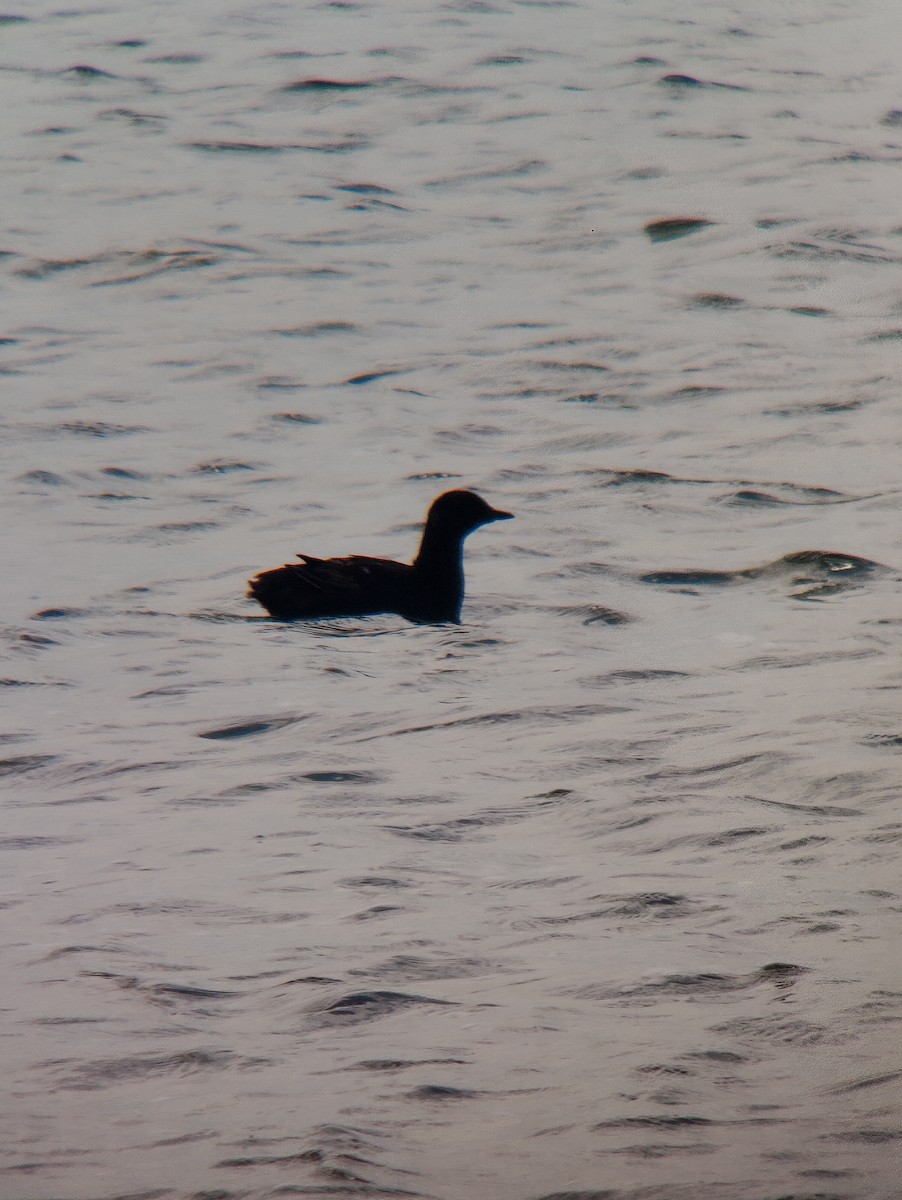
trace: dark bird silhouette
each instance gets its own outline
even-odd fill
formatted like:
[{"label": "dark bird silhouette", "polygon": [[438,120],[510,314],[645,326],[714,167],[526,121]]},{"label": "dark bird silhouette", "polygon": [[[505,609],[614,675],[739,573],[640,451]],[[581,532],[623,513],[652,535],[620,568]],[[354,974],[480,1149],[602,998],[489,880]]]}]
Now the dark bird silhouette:
[{"label": "dark bird silhouette", "polygon": [[250,581],[248,595],[258,601],[274,619],[285,620],[364,615],[392,612],[418,623],[459,622],[464,593],[463,543],[468,534],[483,524],[513,518],[511,513],[494,509],[473,491],[453,490],[438,496],[429,509],[417,555],[410,565],[385,559],[360,556],[320,559],[299,553],[301,564],[289,564],[262,572]]}]

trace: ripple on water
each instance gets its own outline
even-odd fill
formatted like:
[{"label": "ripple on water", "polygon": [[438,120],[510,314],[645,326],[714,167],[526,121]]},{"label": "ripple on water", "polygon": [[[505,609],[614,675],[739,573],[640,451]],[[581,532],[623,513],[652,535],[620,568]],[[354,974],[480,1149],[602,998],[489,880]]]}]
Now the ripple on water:
[{"label": "ripple on water", "polygon": [[9,776],[20,775],[38,770],[58,760],[58,756],[54,754],[29,754],[0,759],[0,776]]},{"label": "ripple on water", "polygon": [[819,550],[804,550],[785,555],[777,560],[757,566],[726,571],[722,570],[681,569],[650,572],[640,576],[640,582],[691,590],[701,587],[717,587],[761,581],[782,583],[786,588],[798,589],[790,593],[794,598],[810,600],[832,596],[859,586],[869,577],[888,573],[888,569],[881,564],[855,555]]},{"label": "ripple on water", "polygon": [[389,1016],[415,1008],[441,1006],[452,1006],[453,1002],[433,997],[386,990],[348,992],[334,999],[320,1002],[308,1007],[308,1014],[319,1023],[359,1024]]},{"label": "ripple on water", "polygon": [[712,225],[711,221],[705,218],[693,217],[673,217],[669,218],[661,218],[646,224],[644,228],[647,235],[653,243],[661,243],[681,239]]},{"label": "ripple on water", "polygon": [[261,718],[249,721],[243,721],[198,732],[197,737],[209,740],[232,740],[258,736],[289,727],[309,719],[309,714],[290,716],[283,716],[271,718]]},{"label": "ripple on water", "polygon": [[26,280],[46,281],[61,273],[76,272],[93,272],[87,286],[98,287],[139,281],[157,276],[166,272],[190,270],[212,266],[219,261],[219,257],[206,250],[183,248],[168,250],[153,247],[144,250],[107,252],[91,257],[60,259],[37,259],[19,266],[15,273]]},{"label": "ripple on water", "polygon": [[220,1072],[233,1070],[246,1071],[259,1070],[267,1065],[266,1060],[254,1059],[225,1050],[196,1048],[164,1055],[144,1054],[99,1059],[75,1064],[67,1062],[45,1064],[55,1086],[66,1090],[87,1091],[103,1090],[116,1085],[150,1079],[177,1079],[196,1074],[210,1075]]}]

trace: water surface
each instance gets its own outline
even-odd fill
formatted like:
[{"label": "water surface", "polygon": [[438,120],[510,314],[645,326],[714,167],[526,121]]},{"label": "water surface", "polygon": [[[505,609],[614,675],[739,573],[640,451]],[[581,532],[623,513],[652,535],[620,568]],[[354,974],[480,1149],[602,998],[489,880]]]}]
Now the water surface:
[{"label": "water surface", "polygon": [[[902,974],[898,958],[901,706],[898,503],[902,115],[896,6],[564,3],[101,4],[67,8],[39,0],[0,19],[3,229],[2,444],[6,497],[2,698],[5,1056],[0,1195],[21,1200],[145,1197],[406,1196],[445,1200],[773,1200],[778,1196],[886,1200],[899,1195]],[[295,553],[411,555],[430,499],[464,485],[518,516],[469,540],[463,625],[415,628],[394,617],[281,626],[242,598],[246,577]]]}]

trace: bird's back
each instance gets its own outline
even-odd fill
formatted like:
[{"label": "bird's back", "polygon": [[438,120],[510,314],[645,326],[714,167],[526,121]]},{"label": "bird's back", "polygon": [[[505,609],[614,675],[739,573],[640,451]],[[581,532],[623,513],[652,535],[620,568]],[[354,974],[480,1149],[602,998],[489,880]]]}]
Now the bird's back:
[{"label": "bird's back", "polygon": [[325,617],[358,616],[387,612],[403,612],[408,607],[413,580],[413,567],[389,560],[362,556],[322,559],[300,554],[302,561],[262,572],[250,581],[248,594],[259,602],[274,618],[284,620]]}]

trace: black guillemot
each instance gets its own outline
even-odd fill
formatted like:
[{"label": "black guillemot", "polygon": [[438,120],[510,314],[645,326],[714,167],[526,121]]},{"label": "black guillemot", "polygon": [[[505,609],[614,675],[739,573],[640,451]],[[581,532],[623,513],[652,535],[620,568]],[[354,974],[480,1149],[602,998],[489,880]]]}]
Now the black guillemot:
[{"label": "black guillemot", "polygon": [[298,553],[301,562],[263,571],[250,581],[248,595],[258,601],[274,619],[289,620],[395,613],[417,623],[459,622],[464,593],[462,554],[464,538],[481,525],[511,518],[514,514],[493,508],[472,490],[453,490],[438,496],[429,509],[417,555],[410,565],[385,559],[361,556],[320,559]]}]

